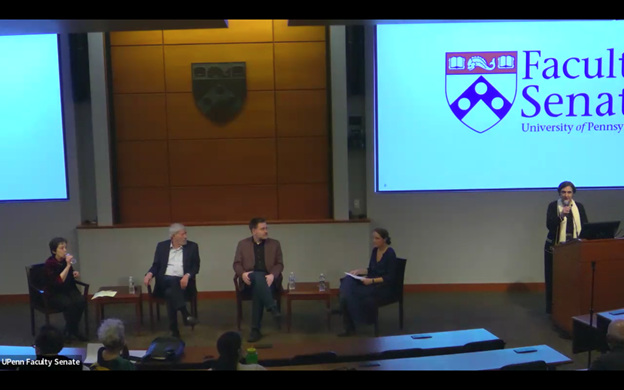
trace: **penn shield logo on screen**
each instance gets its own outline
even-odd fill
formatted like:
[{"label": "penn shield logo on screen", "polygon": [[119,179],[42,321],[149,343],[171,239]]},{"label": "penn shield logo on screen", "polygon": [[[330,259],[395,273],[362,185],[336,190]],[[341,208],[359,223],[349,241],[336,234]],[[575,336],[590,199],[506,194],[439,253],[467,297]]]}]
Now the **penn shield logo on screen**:
[{"label": "penn shield logo on screen", "polygon": [[517,50],[507,52],[452,52],[446,53],[445,65],[446,69],[446,97],[451,110],[458,120],[469,128],[478,133],[483,133],[495,127],[509,112],[516,98],[517,86]]}]

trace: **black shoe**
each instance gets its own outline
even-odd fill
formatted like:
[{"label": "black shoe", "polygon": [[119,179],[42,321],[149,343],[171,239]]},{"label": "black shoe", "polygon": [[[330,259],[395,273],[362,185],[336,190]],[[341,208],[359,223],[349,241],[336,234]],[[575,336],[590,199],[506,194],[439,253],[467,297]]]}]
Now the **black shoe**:
[{"label": "black shoe", "polygon": [[76,338],[78,340],[82,342],[87,342],[88,340],[88,338],[80,332],[76,331],[77,332],[73,332],[70,337],[72,336]]},{"label": "black shoe", "polygon": [[262,335],[259,330],[252,330],[250,333],[250,335],[247,341],[250,343],[254,343],[262,339]]},{"label": "black shoe", "polygon": [[350,337],[355,335],[355,330],[351,329],[350,329],[348,330],[347,330],[342,333],[338,334],[338,337]]},{"label": "black shoe", "polygon": [[198,324],[199,322],[196,318],[192,316],[189,316],[184,318],[184,324],[187,326],[191,326],[194,330],[194,326]]}]

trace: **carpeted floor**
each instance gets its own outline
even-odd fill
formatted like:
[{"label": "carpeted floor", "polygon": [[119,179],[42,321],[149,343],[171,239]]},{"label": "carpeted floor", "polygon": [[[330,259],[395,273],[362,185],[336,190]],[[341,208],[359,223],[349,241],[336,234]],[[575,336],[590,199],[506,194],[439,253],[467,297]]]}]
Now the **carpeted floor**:
[{"label": "carpeted floor", "polygon": [[[544,294],[540,293],[461,292],[457,293],[413,293],[405,295],[405,327],[401,333],[398,324],[398,304],[380,310],[380,336],[416,333],[423,333],[478,328],[484,328],[507,342],[507,348],[545,344],[573,359],[574,363],[560,369],[575,369],[587,367],[587,353],[571,355],[571,340],[564,339],[553,329],[549,318],[544,312]],[[285,323],[280,332],[276,329],[270,316],[266,315],[263,323],[264,343],[294,343],[321,340],[334,340],[341,329],[341,317],[333,316],[331,333],[327,330],[324,303],[315,301],[293,301],[293,320],[292,333],[287,333]],[[198,303],[200,324],[193,331],[189,328],[182,328],[181,335],[188,346],[214,346],[219,335],[226,331],[236,329],[235,300],[203,300]],[[149,332],[149,306],[144,303],[144,326],[141,335],[137,335],[135,314],[133,305],[116,305],[107,307],[105,316],[121,318],[125,323],[129,349],[146,349],[154,338],[167,332],[167,323],[165,307],[161,306],[161,321],[155,325],[155,332]],[[33,339],[31,335],[28,304],[0,304],[0,345],[32,345]],[[251,308],[250,303],[245,302],[242,332],[247,337]],[[92,305],[90,309],[91,325],[91,342],[96,342],[94,309]],[[366,327],[358,330],[358,337],[373,337],[373,327]],[[53,315],[51,319],[53,325],[64,326],[62,315]],[[43,315],[36,313],[36,327],[43,325],[45,320]],[[83,346],[85,343],[75,343],[67,346]],[[598,353],[594,351],[592,358],[597,357]],[[281,307],[285,312],[285,303]]]}]

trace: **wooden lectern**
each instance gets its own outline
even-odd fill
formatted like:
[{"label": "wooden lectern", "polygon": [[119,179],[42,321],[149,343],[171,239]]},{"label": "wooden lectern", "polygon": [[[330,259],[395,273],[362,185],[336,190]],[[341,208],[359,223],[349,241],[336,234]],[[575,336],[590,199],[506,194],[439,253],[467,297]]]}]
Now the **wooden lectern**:
[{"label": "wooden lectern", "polygon": [[571,335],[573,322],[572,317],[590,313],[592,278],[592,262],[595,262],[594,289],[594,313],[611,310],[624,307],[624,239],[600,239],[598,240],[578,240],[568,242],[555,246],[553,257],[553,287],[552,320],[557,327]]}]

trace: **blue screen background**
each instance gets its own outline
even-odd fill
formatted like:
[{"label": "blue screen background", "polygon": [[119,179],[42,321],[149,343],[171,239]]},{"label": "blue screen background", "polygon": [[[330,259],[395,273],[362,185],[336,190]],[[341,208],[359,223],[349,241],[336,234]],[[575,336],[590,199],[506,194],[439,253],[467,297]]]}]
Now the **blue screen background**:
[{"label": "blue screen background", "polygon": [[[377,26],[376,59],[377,126],[376,137],[377,191],[470,190],[554,188],[563,180],[571,180],[577,187],[624,187],[624,174],[622,154],[624,150],[624,129],[613,131],[577,131],[576,127],[586,122],[624,126],[622,94],[624,81],[621,57],[624,50],[624,23],[619,21],[585,22],[560,22],[423,24],[407,25],[388,24]],[[445,57],[447,52],[483,52],[488,51],[518,51],[517,91],[511,111],[494,127],[482,133],[475,132],[459,121],[451,111],[446,95]],[[609,76],[609,48],[615,49],[614,78],[588,79],[584,77],[584,58],[589,58],[589,72],[596,73],[598,58],[602,58],[604,75]],[[522,125],[558,125],[563,124],[574,126],[573,132],[522,132]],[[585,118],[583,98],[577,99],[575,105],[576,117],[568,117],[569,101],[566,95],[588,93],[590,116]],[[543,61],[550,57],[559,60],[560,79],[544,79],[541,72],[549,66]],[[596,107],[607,99],[597,97],[602,93],[611,93],[613,100],[613,116],[597,116]],[[539,85],[539,92],[529,88],[529,95],[541,105],[541,112],[533,118],[521,117],[521,111],[531,116],[536,109],[521,93],[529,85]],[[560,94],[564,104],[550,106],[553,113],[563,113],[558,117],[550,117],[545,112],[545,99],[552,94]],[[539,68],[531,68],[531,80],[526,80],[526,53],[530,50],[541,50],[541,57],[531,54],[531,63],[539,61]],[[573,80],[563,77],[562,63],[570,57],[578,57],[582,63],[571,62],[569,70],[581,76]]]},{"label": "blue screen background", "polygon": [[68,196],[67,191],[65,157],[58,47],[57,34],[46,35],[0,36],[0,164],[3,168],[3,178],[0,188],[0,201],[49,200],[65,200]]}]

